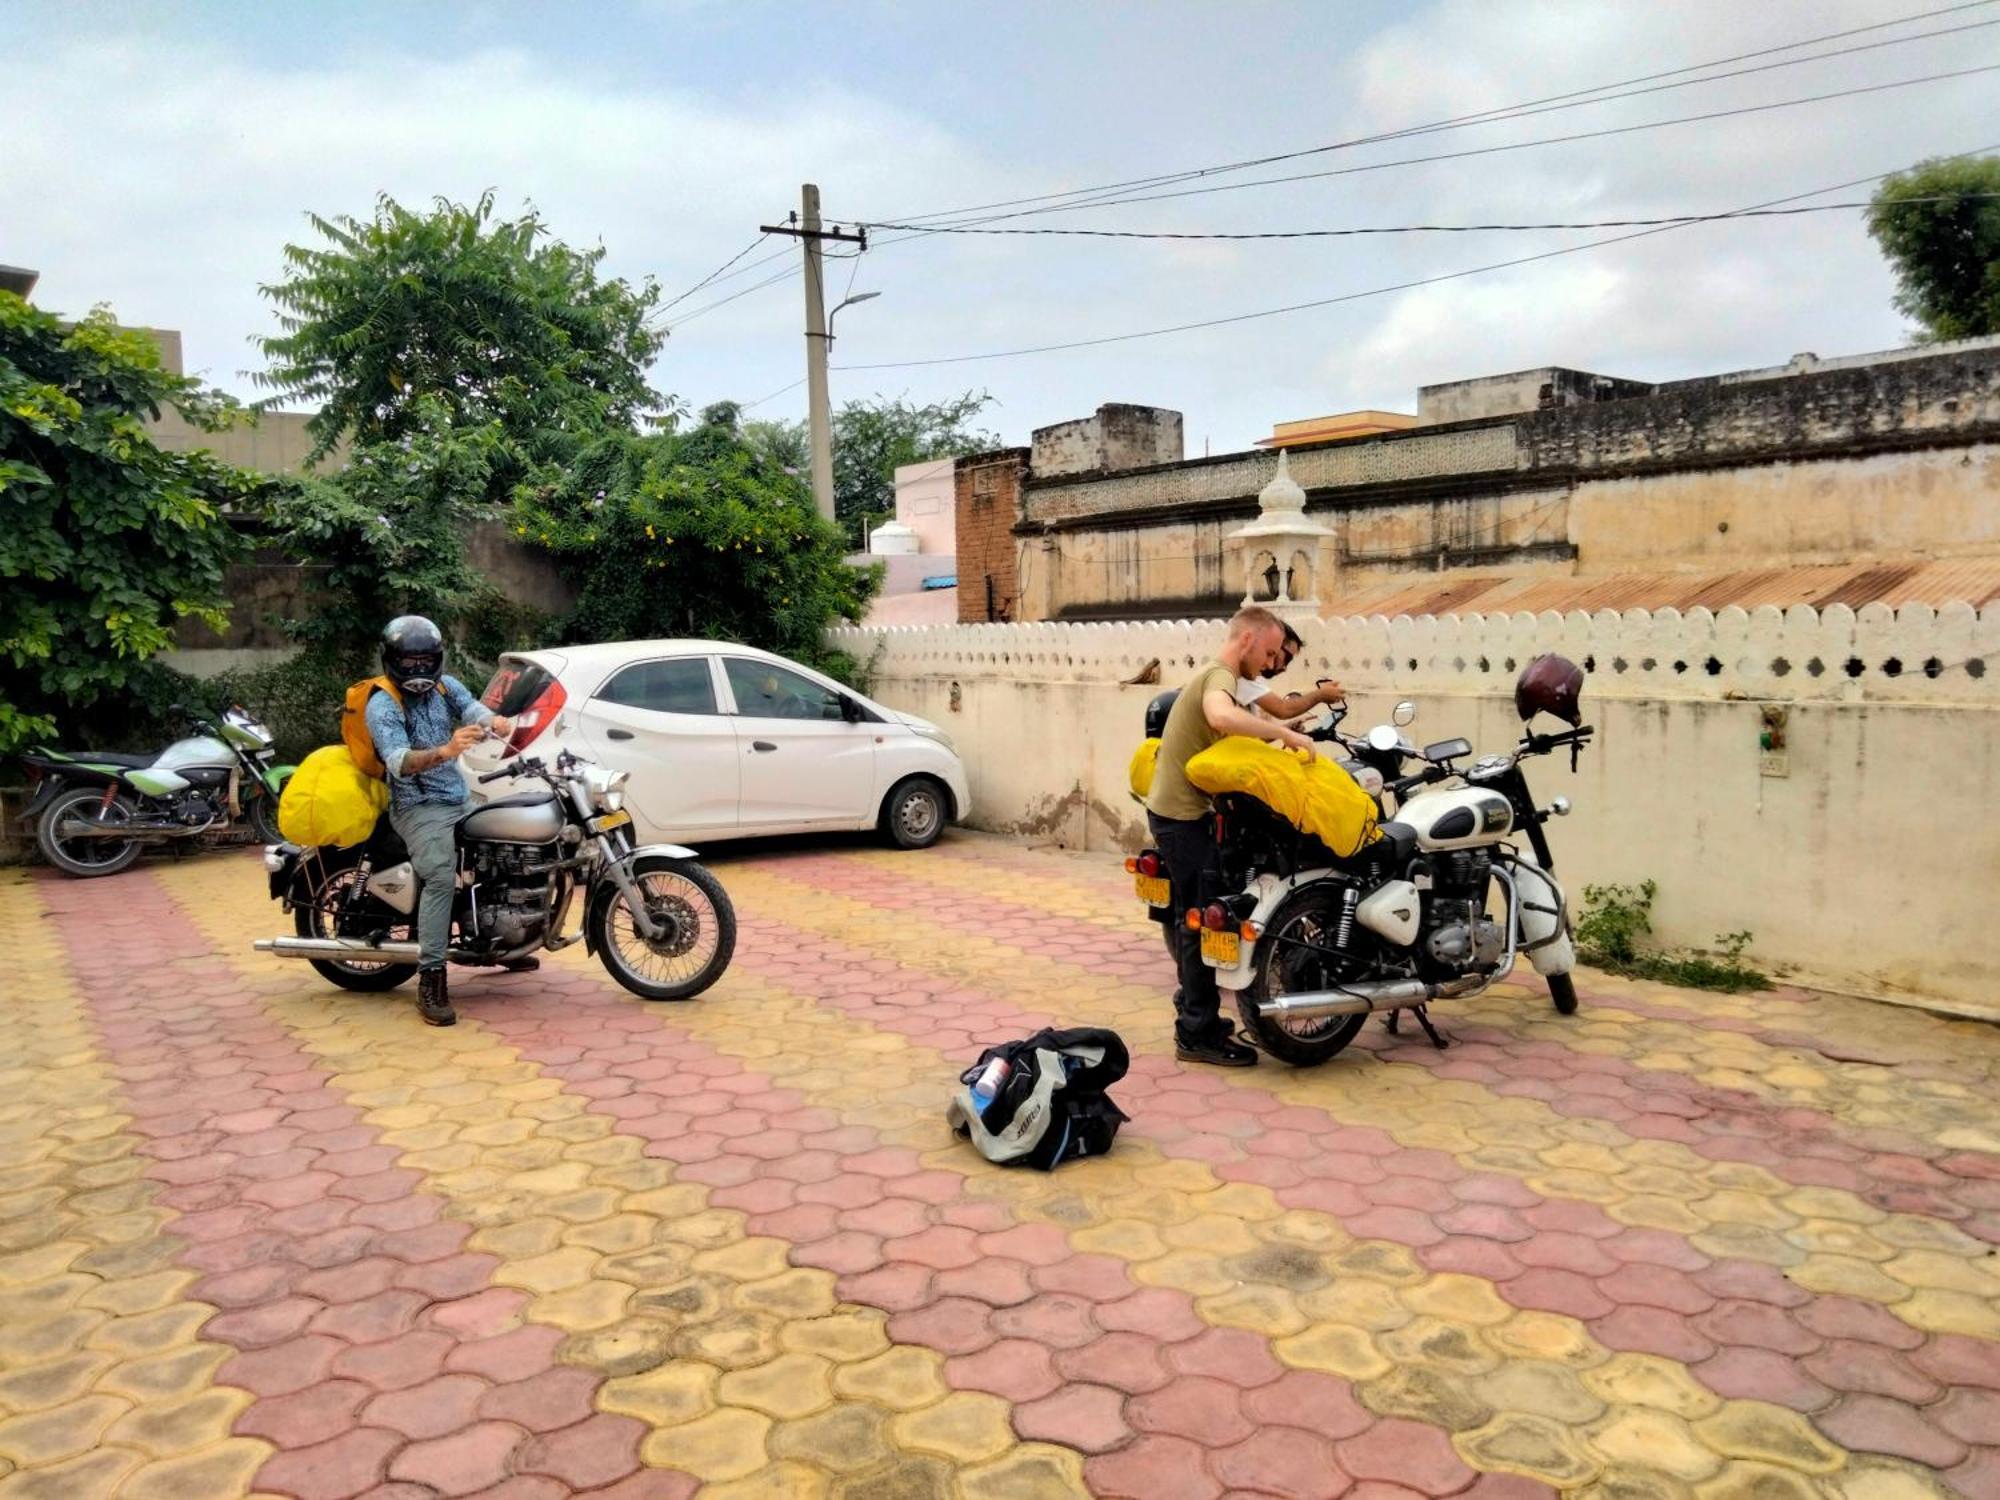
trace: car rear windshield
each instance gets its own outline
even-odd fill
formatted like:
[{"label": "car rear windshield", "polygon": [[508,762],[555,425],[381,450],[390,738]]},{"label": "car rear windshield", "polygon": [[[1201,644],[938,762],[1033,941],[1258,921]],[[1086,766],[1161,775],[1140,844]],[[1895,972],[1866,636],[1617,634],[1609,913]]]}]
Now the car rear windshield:
[{"label": "car rear windshield", "polygon": [[504,658],[487,684],[481,698],[483,704],[502,717],[514,716],[533,704],[552,681],[552,676],[546,669],[525,658]]}]

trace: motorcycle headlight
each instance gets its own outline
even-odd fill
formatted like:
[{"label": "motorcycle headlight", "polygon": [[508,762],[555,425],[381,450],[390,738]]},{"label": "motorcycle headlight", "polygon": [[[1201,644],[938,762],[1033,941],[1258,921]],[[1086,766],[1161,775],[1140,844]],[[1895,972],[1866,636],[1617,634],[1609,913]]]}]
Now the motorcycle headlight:
[{"label": "motorcycle headlight", "polygon": [[625,800],[625,789],[631,773],[622,771],[610,774],[599,798],[600,807],[605,811],[614,812],[622,810]]}]

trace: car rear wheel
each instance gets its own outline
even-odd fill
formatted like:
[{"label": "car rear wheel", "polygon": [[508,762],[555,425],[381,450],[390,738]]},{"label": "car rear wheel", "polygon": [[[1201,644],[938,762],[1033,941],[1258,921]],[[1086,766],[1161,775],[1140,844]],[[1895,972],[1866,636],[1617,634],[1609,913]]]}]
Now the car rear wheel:
[{"label": "car rear wheel", "polygon": [[909,850],[928,848],[940,838],[948,820],[949,798],[943,785],[929,776],[912,776],[897,784],[885,799],[880,819],[881,831],[897,848]]}]

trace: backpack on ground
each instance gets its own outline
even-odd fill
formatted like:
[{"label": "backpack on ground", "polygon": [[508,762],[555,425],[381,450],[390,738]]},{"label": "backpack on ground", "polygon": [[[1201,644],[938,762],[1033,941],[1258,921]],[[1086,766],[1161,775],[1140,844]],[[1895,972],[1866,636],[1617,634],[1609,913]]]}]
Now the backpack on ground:
[{"label": "backpack on ground", "polygon": [[963,1075],[947,1111],[947,1122],[992,1162],[1051,1169],[1065,1160],[1105,1154],[1127,1117],[1105,1093],[1129,1068],[1129,1051],[1115,1031],[1099,1028],[1048,1029],[986,1050]]},{"label": "backpack on ground", "polygon": [[[341,737],[353,762],[364,775],[386,781],[386,769],[376,749],[366,719],[367,702],[377,690],[387,692],[407,714],[400,689],[386,676],[378,676],[352,684],[346,691],[340,719]],[[443,693],[442,683],[432,690]]]}]

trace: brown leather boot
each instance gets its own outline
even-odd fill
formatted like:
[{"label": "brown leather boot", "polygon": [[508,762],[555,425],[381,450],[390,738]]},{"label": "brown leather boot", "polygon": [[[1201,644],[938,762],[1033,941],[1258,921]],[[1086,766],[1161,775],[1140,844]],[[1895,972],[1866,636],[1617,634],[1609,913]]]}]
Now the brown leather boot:
[{"label": "brown leather boot", "polygon": [[440,967],[420,970],[418,1006],[420,1014],[425,1023],[434,1026],[453,1026],[457,1018],[448,995],[447,969]]}]

